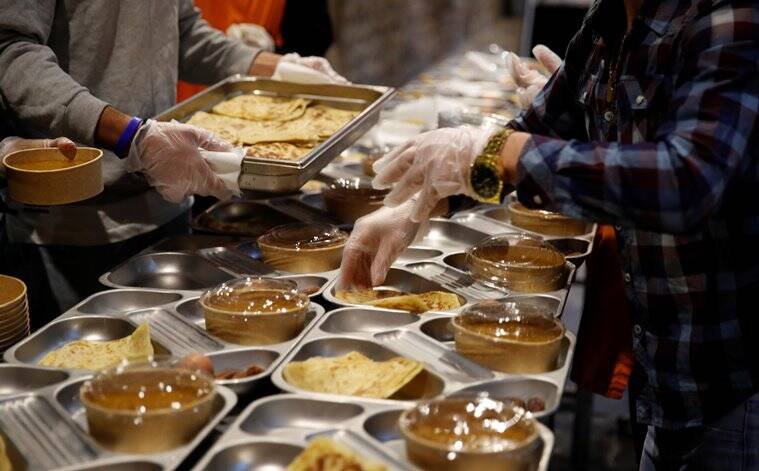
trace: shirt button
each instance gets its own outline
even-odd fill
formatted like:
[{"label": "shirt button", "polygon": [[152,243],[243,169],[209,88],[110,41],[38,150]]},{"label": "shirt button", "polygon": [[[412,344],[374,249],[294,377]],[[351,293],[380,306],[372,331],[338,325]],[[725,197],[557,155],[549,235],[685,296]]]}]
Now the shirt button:
[{"label": "shirt button", "polygon": [[645,97],[642,95],[640,95],[636,97],[635,102],[636,104],[640,105],[644,103],[645,101]]},{"label": "shirt button", "polygon": [[606,111],[603,116],[605,121],[608,122],[610,122],[614,120],[614,113],[611,111]]},{"label": "shirt button", "polygon": [[631,279],[631,275],[628,273],[624,273],[624,280],[626,283],[630,283]]},{"label": "shirt button", "polygon": [[641,326],[636,324],[636,325],[633,326],[633,333],[636,335],[640,335],[642,331],[642,327]]}]

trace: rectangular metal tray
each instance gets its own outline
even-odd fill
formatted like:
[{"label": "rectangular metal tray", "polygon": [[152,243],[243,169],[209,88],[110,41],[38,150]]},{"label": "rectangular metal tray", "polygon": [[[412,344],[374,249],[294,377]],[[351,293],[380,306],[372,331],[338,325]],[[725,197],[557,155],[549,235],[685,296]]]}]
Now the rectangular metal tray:
[{"label": "rectangular metal tray", "polygon": [[239,181],[241,188],[260,191],[277,192],[295,191],[378,122],[381,107],[395,92],[393,88],[387,87],[363,85],[299,84],[258,77],[234,75],[156,116],[156,120],[165,121],[173,120],[185,121],[198,111],[206,111],[222,101],[241,94],[254,93],[272,96],[283,96],[312,99],[324,104],[361,112],[357,116],[299,161],[282,161],[246,157],[243,161],[242,170]]},{"label": "rectangular metal tray", "polygon": [[337,276],[337,270],[312,274],[292,274],[276,270],[263,262],[256,246],[250,243],[241,243],[231,247],[217,247],[179,252],[153,252],[149,251],[136,255],[101,276],[98,280],[105,286],[124,289],[141,288],[157,290],[182,291],[199,291],[212,288],[221,283],[237,277],[247,275],[272,277],[294,281],[299,289],[313,298],[321,294],[329,281]]},{"label": "rectangular metal tray", "polygon": [[366,307],[351,307],[334,310],[323,316],[279,365],[272,375],[272,382],[282,391],[343,400],[357,399],[350,396],[326,394],[302,390],[288,383],[283,376],[283,368],[292,361],[302,361],[315,356],[330,357],[357,351],[376,361],[382,361],[398,355],[418,361],[425,365],[425,370],[392,399],[359,399],[365,402],[380,403],[406,403],[437,396],[468,392],[486,392],[498,397],[515,397],[527,401],[532,398],[539,398],[545,405],[544,410],[535,412],[536,418],[552,414],[557,410],[572,361],[576,338],[572,332],[566,332],[555,370],[543,373],[527,374],[512,374],[492,371],[458,354],[453,347],[453,338],[446,326],[454,314],[430,313],[420,316],[403,312]]},{"label": "rectangular metal tray", "polygon": [[[282,470],[301,452],[311,438],[326,435],[366,458],[380,462],[392,470],[415,470],[419,469],[406,460],[404,443],[397,426],[397,418],[409,405],[389,404],[380,404],[353,399],[337,401],[312,395],[283,394],[258,400],[247,407],[203,457],[193,470],[200,471],[229,471],[252,468],[254,464],[257,469]],[[543,448],[538,470],[546,471],[554,444],[554,436],[548,428],[538,422],[538,428]]]},{"label": "rectangular metal tray", "polygon": [[79,399],[78,391],[82,383],[91,376],[77,373],[35,366],[0,365],[0,431],[12,451],[10,455],[15,469],[25,469],[30,471],[56,469],[123,469],[170,470],[178,468],[189,455],[211,432],[232,409],[238,400],[231,390],[223,386],[218,386],[213,417],[188,444],[165,452],[146,454],[130,454],[113,452],[102,447],[89,435],[84,408]]},{"label": "rectangular metal tray", "polygon": [[[216,384],[227,387],[242,396],[250,397],[271,392],[270,376],[274,369],[315,324],[325,311],[321,305],[312,302],[305,327],[298,336],[288,341],[272,345],[250,346],[231,344],[206,332],[202,310],[196,301],[201,293],[188,291],[163,291],[140,289],[102,291],[90,297],[5,352],[4,358],[7,363],[35,367],[40,359],[48,352],[74,340],[85,338],[91,340],[109,340],[129,335],[141,322],[149,322],[151,329],[151,334],[156,352],[180,356],[197,351],[208,355],[216,369],[243,368],[255,362],[265,369],[260,374],[245,378],[229,380],[217,380]],[[3,375],[0,371],[0,397],[6,389],[11,392],[18,389],[18,380],[7,379],[8,386],[3,384]],[[90,371],[68,370],[59,370],[71,376],[89,375]],[[6,371],[6,376],[11,377],[11,372]]]}]

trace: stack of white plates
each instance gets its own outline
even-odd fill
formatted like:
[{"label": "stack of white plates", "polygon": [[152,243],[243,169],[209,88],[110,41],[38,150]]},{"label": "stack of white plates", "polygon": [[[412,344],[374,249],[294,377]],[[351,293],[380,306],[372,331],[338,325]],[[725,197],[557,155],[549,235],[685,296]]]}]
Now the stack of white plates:
[{"label": "stack of white plates", "polygon": [[25,337],[29,335],[30,327],[26,285],[20,280],[16,278],[4,275],[0,275],[0,354]]}]

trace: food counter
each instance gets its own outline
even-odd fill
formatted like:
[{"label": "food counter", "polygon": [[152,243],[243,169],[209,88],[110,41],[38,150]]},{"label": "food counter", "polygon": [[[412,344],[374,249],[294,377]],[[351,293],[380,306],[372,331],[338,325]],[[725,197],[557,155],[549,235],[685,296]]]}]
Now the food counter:
[{"label": "food counter", "polygon": [[[573,355],[576,336],[559,322],[576,272],[591,249],[595,227],[547,213],[526,211],[510,196],[502,206],[482,206],[430,222],[427,232],[396,260],[383,287],[365,291],[342,291],[337,285],[339,255],[354,219],[375,208],[379,197],[360,184],[344,186],[372,170],[366,162],[406,137],[444,123],[479,125],[506,120],[516,112],[508,83],[474,81],[473,62],[500,62],[500,55],[480,51],[451,57],[392,96],[391,90],[367,86],[351,95],[346,87],[289,90],[309,97],[303,108],[348,100],[355,108],[336,128],[285,164],[288,183],[314,178],[300,193],[217,203],[193,220],[194,235],[165,240],[109,271],[99,279],[109,290],[93,295],[6,351],[0,370],[0,450],[17,469],[244,469],[265,464],[271,469],[302,469],[331,455],[338,469],[393,469],[482,467],[486,469],[548,469],[554,438],[543,422],[558,409]],[[226,91],[211,102],[208,97],[233,84],[236,92],[246,87],[281,91],[289,87],[235,76],[206,94],[165,113],[164,118],[190,119],[234,97]],[[146,365],[135,362],[94,374],[95,366],[112,358],[139,358],[149,354],[161,359]],[[154,410],[117,393],[134,390],[136,395],[156,397]],[[250,168],[270,169],[267,157],[250,153]],[[457,425],[475,431],[461,439]],[[350,200],[366,203],[343,211]],[[374,120],[379,123],[362,136]]]}]

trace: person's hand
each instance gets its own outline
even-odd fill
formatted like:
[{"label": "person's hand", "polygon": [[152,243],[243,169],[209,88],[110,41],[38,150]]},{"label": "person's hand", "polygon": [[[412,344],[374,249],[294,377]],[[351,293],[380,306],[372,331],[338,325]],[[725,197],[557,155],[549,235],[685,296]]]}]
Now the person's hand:
[{"label": "person's hand", "polygon": [[390,267],[397,258],[414,240],[422,224],[411,221],[410,215],[415,203],[415,198],[411,198],[407,202],[395,207],[384,206],[376,211],[361,218],[355,223],[354,228],[345,246],[343,253],[338,286],[343,289],[355,288],[363,289],[381,285],[384,281]]},{"label": "person's hand", "polygon": [[373,164],[373,168],[376,174],[372,184],[377,188],[392,188],[384,202],[389,206],[399,205],[418,193],[417,200],[410,213],[411,220],[417,222],[426,220],[433,209],[440,200],[446,197],[458,194],[470,195],[470,168],[477,155],[482,151],[493,131],[489,129],[462,127],[438,129],[418,135],[392,151]]},{"label": "person's hand", "polygon": [[149,183],[168,201],[178,203],[193,194],[206,196],[211,195],[221,199],[229,199],[232,195],[232,191],[226,188],[222,181],[211,169],[200,153],[199,149],[211,151],[232,151],[232,145],[215,137],[213,133],[193,126],[176,122],[160,122],[149,119],[138,131],[132,143],[127,159],[128,170],[132,172],[141,171],[146,177]]},{"label": "person's hand", "polygon": [[298,53],[290,53],[282,56],[279,61],[281,63],[290,63],[300,65],[312,69],[325,75],[332,83],[341,84],[349,84],[349,81],[335,71],[329,62],[325,58],[316,56],[301,57]]},{"label": "person's hand", "polygon": [[238,40],[251,47],[257,47],[268,52],[273,52],[275,49],[275,41],[265,28],[259,25],[248,23],[236,23],[229,26],[225,32],[226,36]]},{"label": "person's hand", "polygon": [[53,139],[25,139],[17,137],[8,137],[0,142],[0,161],[7,155],[13,152],[20,150],[38,148],[56,148],[65,156],[70,159],[74,158],[76,154],[76,146],[74,142],[69,139],[64,137],[60,137]]},{"label": "person's hand", "polygon": [[[518,98],[519,104],[523,109],[529,107],[537,95],[545,86],[548,80],[548,77],[533,69],[526,66],[519,57],[512,53],[510,59],[511,75],[517,87],[515,92]],[[550,77],[561,65],[562,61],[560,57],[544,45],[538,45],[533,48],[533,54],[535,57],[547,71]]]}]

